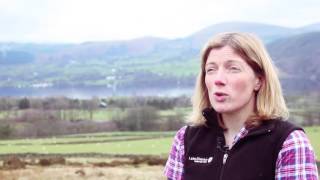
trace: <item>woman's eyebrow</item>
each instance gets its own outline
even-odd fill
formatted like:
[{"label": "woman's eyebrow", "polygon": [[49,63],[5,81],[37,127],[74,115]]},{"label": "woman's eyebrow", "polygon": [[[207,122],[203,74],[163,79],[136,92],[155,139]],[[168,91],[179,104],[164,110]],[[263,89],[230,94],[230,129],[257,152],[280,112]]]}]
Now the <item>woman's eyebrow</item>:
[{"label": "woman's eyebrow", "polygon": [[241,61],[234,59],[229,59],[231,60],[227,60],[226,63],[241,63]]},{"label": "woman's eyebrow", "polygon": [[[237,64],[241,64],[241,61],[233,59],[229,59],[231,60],[227,60],[227,61],[223,63],[226,64],[231,64],[236,63]],[[212,65],[216,65],[216,62],[209,62],[205,64],[205,66]]]},{"label": "woman's eyebrow", "polygon": [[206,63],[205,66],[210,65],[215,65],[217,63],[213,62],[208,62],[210,63]]}]

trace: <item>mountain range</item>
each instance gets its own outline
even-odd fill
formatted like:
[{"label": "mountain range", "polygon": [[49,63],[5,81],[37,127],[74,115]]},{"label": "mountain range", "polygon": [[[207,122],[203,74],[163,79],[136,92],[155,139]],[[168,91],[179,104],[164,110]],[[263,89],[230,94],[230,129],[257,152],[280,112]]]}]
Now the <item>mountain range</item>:
[{"label": "mountain range", "polygon": [[[183,38],[173,39],[167,39],[152,37],[145,37],[123,41],[86,42],[78,44],[65,43],[47,44],[4,42],[0,43],[0,95],[18,95],[9,92],[19,88],[21,92],[34,92],[40,89],[65,89],[72,88],[80,91],[87,88],[94,89],[99,88],[117,94],[116,92],[133,92],[138,95],[147,89],[154,89],[160,91],[164,89],[177,89],[181,88],[192,89],[194,85],[194,81],[199,68],[199,55],[206,41],[218,33],[228,31],[236,31],[253,33],[262,38],[274,62],[278,67],[284,90],[288,93],[315,92],[320,91],[320,76],[319,63],[320,52],[319,48],[320,42],[320,23],[297,28],[290,28],[265,24],[244,22],[227,22],[210,26]],[[90,91],[92,97],[95,92]]]}]

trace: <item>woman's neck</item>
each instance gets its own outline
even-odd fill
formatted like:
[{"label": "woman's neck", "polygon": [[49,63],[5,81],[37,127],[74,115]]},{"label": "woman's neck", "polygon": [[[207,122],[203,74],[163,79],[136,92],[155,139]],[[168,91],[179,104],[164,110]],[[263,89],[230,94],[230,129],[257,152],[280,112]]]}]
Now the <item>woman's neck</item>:
[{"label": "woman's neck", "polygon": [[240,130],[243,126],[244,128],[245,123],[249,118],[250,116],[254,114],[255,100],[255,99],[253,96],[248,103],[241,108],[237,110],[230,112],[221,114],[222,120],[224,124],[227,129],[227,133],[230,134],[237,134]]},{"label": "woman's neck", "polygon": [[226,127],[226,131],[224,131],[225,141],[226,141],[226,145],[230,148],[232,147],[235,136],[239,133],[242,128],[244,127],[245,123],[250,115],[251,114],[240,113],[237,113],[233,114],[222,114],[222,118],[225,126]]},{"label": "woman's neck", "polygon": [[248,115],[240,114],[222,114],[222,119],[225,126],[226,127],[228,132],[232,134],[238,133],[243,126],[244,128],[245,123],[247,120],[249,116]]},{"label": "woman's neck", "polygon": [[228,133],[235,134],[233,133],[238,133],[243,126],[244,128],[245,123],[248,119],[254,112],[253,107],[249,107],[251,106],[248,107],[239,111],[237,111],[230,113],[223,113],[221,117],[224,124],[227,129]]}]

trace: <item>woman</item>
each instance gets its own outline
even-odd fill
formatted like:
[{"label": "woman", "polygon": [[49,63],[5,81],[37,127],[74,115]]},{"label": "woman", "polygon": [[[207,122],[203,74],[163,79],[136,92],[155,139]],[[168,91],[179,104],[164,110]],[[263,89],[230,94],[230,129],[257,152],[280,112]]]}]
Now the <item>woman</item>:
[{"label": "woman", "polygon": [[192,125],[183,127],[177,132],[165,169],[165,174],[169,179],[176,180],[180,179],[189,180],[268,180],[272,179],[283,180],[314,180],[319,179],[313,150],[303,130],[299,127],[285,121],[289,115],[282,93],[280,83],[271,60],[263,45],[255,36],[244,33],[223,33],[216,36],[206,45],[202,54],[201,70],[197,79],[196,90],[193,99],[193,112],[191,117]]}]

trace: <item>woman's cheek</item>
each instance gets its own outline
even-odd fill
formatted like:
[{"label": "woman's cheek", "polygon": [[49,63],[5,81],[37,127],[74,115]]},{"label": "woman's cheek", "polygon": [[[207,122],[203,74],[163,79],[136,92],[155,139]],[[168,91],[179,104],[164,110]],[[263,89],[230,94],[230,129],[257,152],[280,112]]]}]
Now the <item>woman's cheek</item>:
[{"label": "woman's cheek", "polygon": [[252,80],[246,79],[238,79],[236,80],[232,83],[232,88],[233,92],[242,96],[249,95],[250,92],[250,95],[253,91],[253,88],[251,92],[250,88],[251,89],[250,85],[251,87]]},{"label": "woman's cheek", "polygon": [[210,93],[211,89],[212,86],[210,82],[210,78],[206,77],[205,79],[205,83],[208,93]]},{"label": "woman's cheek", "polygon": [[235,80],[233,84],[233,89],[239,92],[243,92],[246,88],[247,85],[246,85],[245,81],[241,80]]}]

